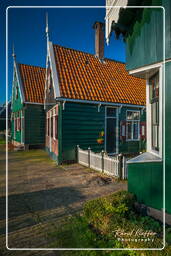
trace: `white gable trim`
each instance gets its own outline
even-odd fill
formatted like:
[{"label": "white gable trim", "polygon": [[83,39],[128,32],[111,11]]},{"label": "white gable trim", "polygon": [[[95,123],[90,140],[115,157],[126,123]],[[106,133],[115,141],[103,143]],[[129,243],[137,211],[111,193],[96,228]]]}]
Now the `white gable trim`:
[{"label": "white gable trim", "polygon": [[14,62],[13,75],[13,79],[12,94],[12,104],[14,99],[13,98],[14,82],[14,74],[16,73],[17,80],[20,94],[22,104],[23,102],[24,104],[25,99],[24,94],[22,81],[20,75],[19,69],[17,64],[15,60]]},{"label": "white gable trim", "polygon": [[50,64],[50,67],[52,72],[51,72],[52,74],[52,78],[54,90],[54,95],[56,99],[56,97],[60,97],[59,81],[57,72],[55,58],[54,53],[53,46],[52,42],[49,41],[48,44],[48,52]]}]

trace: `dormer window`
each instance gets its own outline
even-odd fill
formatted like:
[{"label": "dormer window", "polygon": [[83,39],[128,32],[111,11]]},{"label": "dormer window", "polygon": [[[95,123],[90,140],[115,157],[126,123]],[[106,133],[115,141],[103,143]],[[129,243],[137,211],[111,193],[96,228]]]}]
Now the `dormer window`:
[{"label": "dormer window", "polygon": [[16,97],[14,98],[18,99],[18,86],[16,86],[16,96],[15,94]]},{"label": "dormer window", "polygon": [[49,94],[51,92],[52,88],[52,81],[51,72],[50,68],[48,68],[48,72],[47,79],[48,88]]}]

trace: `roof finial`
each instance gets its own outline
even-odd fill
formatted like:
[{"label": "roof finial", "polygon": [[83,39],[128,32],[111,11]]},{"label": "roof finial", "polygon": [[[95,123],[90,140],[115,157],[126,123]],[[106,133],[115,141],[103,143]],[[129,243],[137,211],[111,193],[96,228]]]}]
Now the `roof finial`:
[{"label": "roof finial", "polygon": [[12,56],[14,60],[16,58],[14,46],[14,42],[13,44],[12,49]]},{"label": "roof finial", "polygon": [[47,39],[49,42],[49,33],[48,20],[48,13],[46,13],[46,33]]}]

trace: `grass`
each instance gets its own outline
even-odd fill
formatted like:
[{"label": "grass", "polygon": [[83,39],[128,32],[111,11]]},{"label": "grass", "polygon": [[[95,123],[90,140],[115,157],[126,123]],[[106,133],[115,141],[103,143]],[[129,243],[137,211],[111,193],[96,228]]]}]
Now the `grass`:
[{"label": "grass", "polygon": [[6,144],[6,143],[5,139],[2,139],[1,137],[0,141],[0,145],[2,145]]},{"label": "grass", "polygon": [[[137,214],[134,205],[135,198],[129,193],[123,190],[122,192],[118,192],[106,197],[96,199],[87,202],[84,206],[83,213],[65,218],[61,225],[56,226],[48,235],[50,240],[51,240],[50,247],[57,248],[162,248],[162,224],[150,217]],[[171,228],[167,228],[166,231],[167,242],[166,247],[163,251],[132,251],[134,250],[118,251],[62,251],[61,255],[88,255],[92,256],[101,255],[123,255],[127,256],[131,255],[152,256],[157,256],[162,255],[167,256],[171,255]],[[119,241],[119,238],[128,238],[124,241]],[[150,241],[146,241],[147,238],[151,239]],[[151,235],[147,234],[150,230]],[[136,232],[140,232],[137,236]]]}]

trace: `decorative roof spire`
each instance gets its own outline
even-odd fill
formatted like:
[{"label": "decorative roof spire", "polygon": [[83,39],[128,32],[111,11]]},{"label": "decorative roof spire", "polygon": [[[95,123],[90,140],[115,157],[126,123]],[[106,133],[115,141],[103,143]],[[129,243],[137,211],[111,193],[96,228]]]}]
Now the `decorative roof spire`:
[{"label": "decorative roof spire", "polygon": [[46,33],[47,41],[49,41],[49,33],[48,20],[48,13],[46,13]]},{"label": "decorative roof spire", "polygon": [[15,61],[16,57],[14,46],[14,44],[13,42],[12,51],[12,56]]}]

